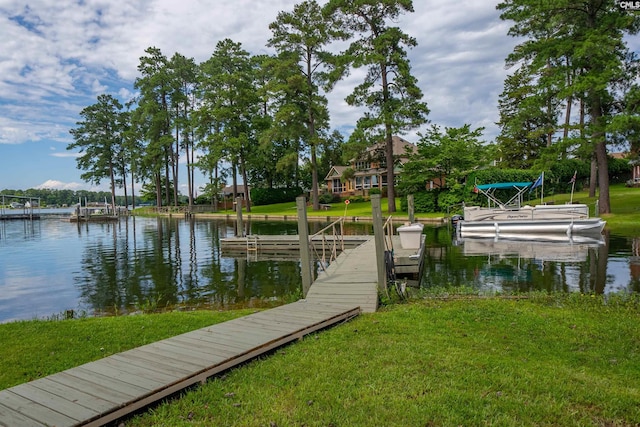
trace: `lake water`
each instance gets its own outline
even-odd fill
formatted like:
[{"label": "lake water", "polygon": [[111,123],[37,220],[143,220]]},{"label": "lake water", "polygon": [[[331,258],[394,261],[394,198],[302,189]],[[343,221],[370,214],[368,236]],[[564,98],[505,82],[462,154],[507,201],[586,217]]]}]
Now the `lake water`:
[{"label": "lake water", "polygon": [[[86,314],[121,313],[171,305],[208,306],[222,308],[258,306],[267,301],[301,293],[300,265],[298,259],[268,259],[240,254],[224,254],[220,248],[219,239],[233,236],[235,222],[227,220],[131,217],[115,223],[76,224],[62,221],[59,216],[48,216],[44,213],[40,221],[0,221],[0,322],[54,316],[69,310]],[[482,290],[555,290],[605,293],[616,292],[640,292],[640,259],[638,255],[640,239],[606,234],[601,242],[525,242],[524,246],[511,242],[454,240],[448,228],[426,228],[426,245],[422,286],[453,286],[462,284]],[[297,223],[252,221],[245,224],[250,234],[297,234]],[[372,234],[371,224],[349,224],[348,232],[352,234]],[[311,234],[320,229],[327,223],[311,223]]]}]

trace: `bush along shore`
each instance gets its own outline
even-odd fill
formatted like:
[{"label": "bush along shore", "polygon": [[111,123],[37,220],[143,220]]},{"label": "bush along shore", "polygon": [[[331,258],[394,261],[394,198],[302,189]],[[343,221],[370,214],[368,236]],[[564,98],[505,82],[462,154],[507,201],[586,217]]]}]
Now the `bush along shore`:
[{"label": "bush along shore", "polygon": [[[577,294],[530,294],[507,297],[477,297],[462,292],[453,296],[450,290],[413,298],[410,302],[385,305],[378,313],[363,315],[343,325],[313,335],[209,381],[124,422],[131,426],[225,425],[232,426],[305,426],[514,425],[582,425],[633,426],[640,420],[640,327],[640,299],[637,295],[603,296]],[[0,325],[3,356],[0,360],[0,388],[4,388],[147,343],[250,313],[253,309],[226,312],[200,311],[54,321],[26,321]]]}]

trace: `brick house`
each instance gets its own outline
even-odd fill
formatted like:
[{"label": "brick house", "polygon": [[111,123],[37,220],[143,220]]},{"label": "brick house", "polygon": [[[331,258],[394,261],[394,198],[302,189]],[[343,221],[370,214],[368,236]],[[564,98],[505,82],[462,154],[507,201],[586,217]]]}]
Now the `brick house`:
[{"label": "brick house", "polygon": [[[387,168],[384,155],[384,143],[378,143],[366,149],[364,153],[356,158],[352,159],[349,166],[332,166],[325,178],[328,192],[344,197],[355,195],[368,195],[371,188],[383,190],[387,185]],[[393,136],[393,153],[396,160],[394,168],[394,175],[397,179],[403,166],[409,159],[409,154],[417,153],[417,146],[397,136]],[[343,175],[349,168],[353,171],[347,179],[343,181]]]}]

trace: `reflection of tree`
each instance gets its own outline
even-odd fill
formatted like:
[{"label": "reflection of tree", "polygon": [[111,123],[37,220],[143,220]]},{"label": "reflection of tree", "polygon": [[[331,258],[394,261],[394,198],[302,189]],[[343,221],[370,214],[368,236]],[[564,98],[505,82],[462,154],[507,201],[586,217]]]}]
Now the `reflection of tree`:
[{"label": "reflection of tree", "polygon": [[183,289],[180,295],[182,299],[189,300],[193,298],[197,298],[199,291],[198,258],[197,249],[197,235],[195,227],[196,223],[195,218],[191,218],[188,220],[189,242],[189,256],[187,272],[182,275],[182,285]]},{"label": "reflection of tree", "polygon": [[607,270],[609,247],[611,240],[608,230],[605,233],[605,244],[601,245],[600,246],[592,258],[592,264],[596,266],[594,276],[595,280],[592,283],[591,291],[597,294],[603,294],[605,289],[607,280]]},{"label": "reflection of tree", "polygon": [[629,290],[637,293],[640,292],[640,238],[637,237],[632,239],[631,244],[631,256],[629,261],[630,267],[630,277]]},{"label": "reflection of tree", "polygon": [[138,245],[137,235],[135,231],[135,217],[115,224],[90,224],[86,234],[91,233],[91,227],[112,229],[112,241],[98,240],[87,244],[82,260],[82,271],[76,274],[74,278],[83,298],[97,311],[110,310],[128,310],[132,308],[160,307],[177,302],[177,273],[181,264],[179,257],[179,239],[175,222],[157,218],[156,227],[146,227],[143,231],[142,245]]}]

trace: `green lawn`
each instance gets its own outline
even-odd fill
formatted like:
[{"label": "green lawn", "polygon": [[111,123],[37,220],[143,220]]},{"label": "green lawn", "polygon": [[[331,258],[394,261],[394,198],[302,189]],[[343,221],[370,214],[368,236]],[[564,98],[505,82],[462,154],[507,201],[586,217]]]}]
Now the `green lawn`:
[{"label": "green lawn", "polygon": [[[409,303],[389,306],[376,313],[363,315],[345,324],[317,334],[233,370],[125,422],[129,426],[426,426],[490,425],[511,426],[633,426],[640,420],[640,315],[638,299],[573,294],[567,295],[532,294],[516,298],[429,297]],[[239,312],[186,312],[78,320],[18,322],[0,325],[3,356],[0,360],[0,389],[142,344],[245,314],[247,310]]]}]

